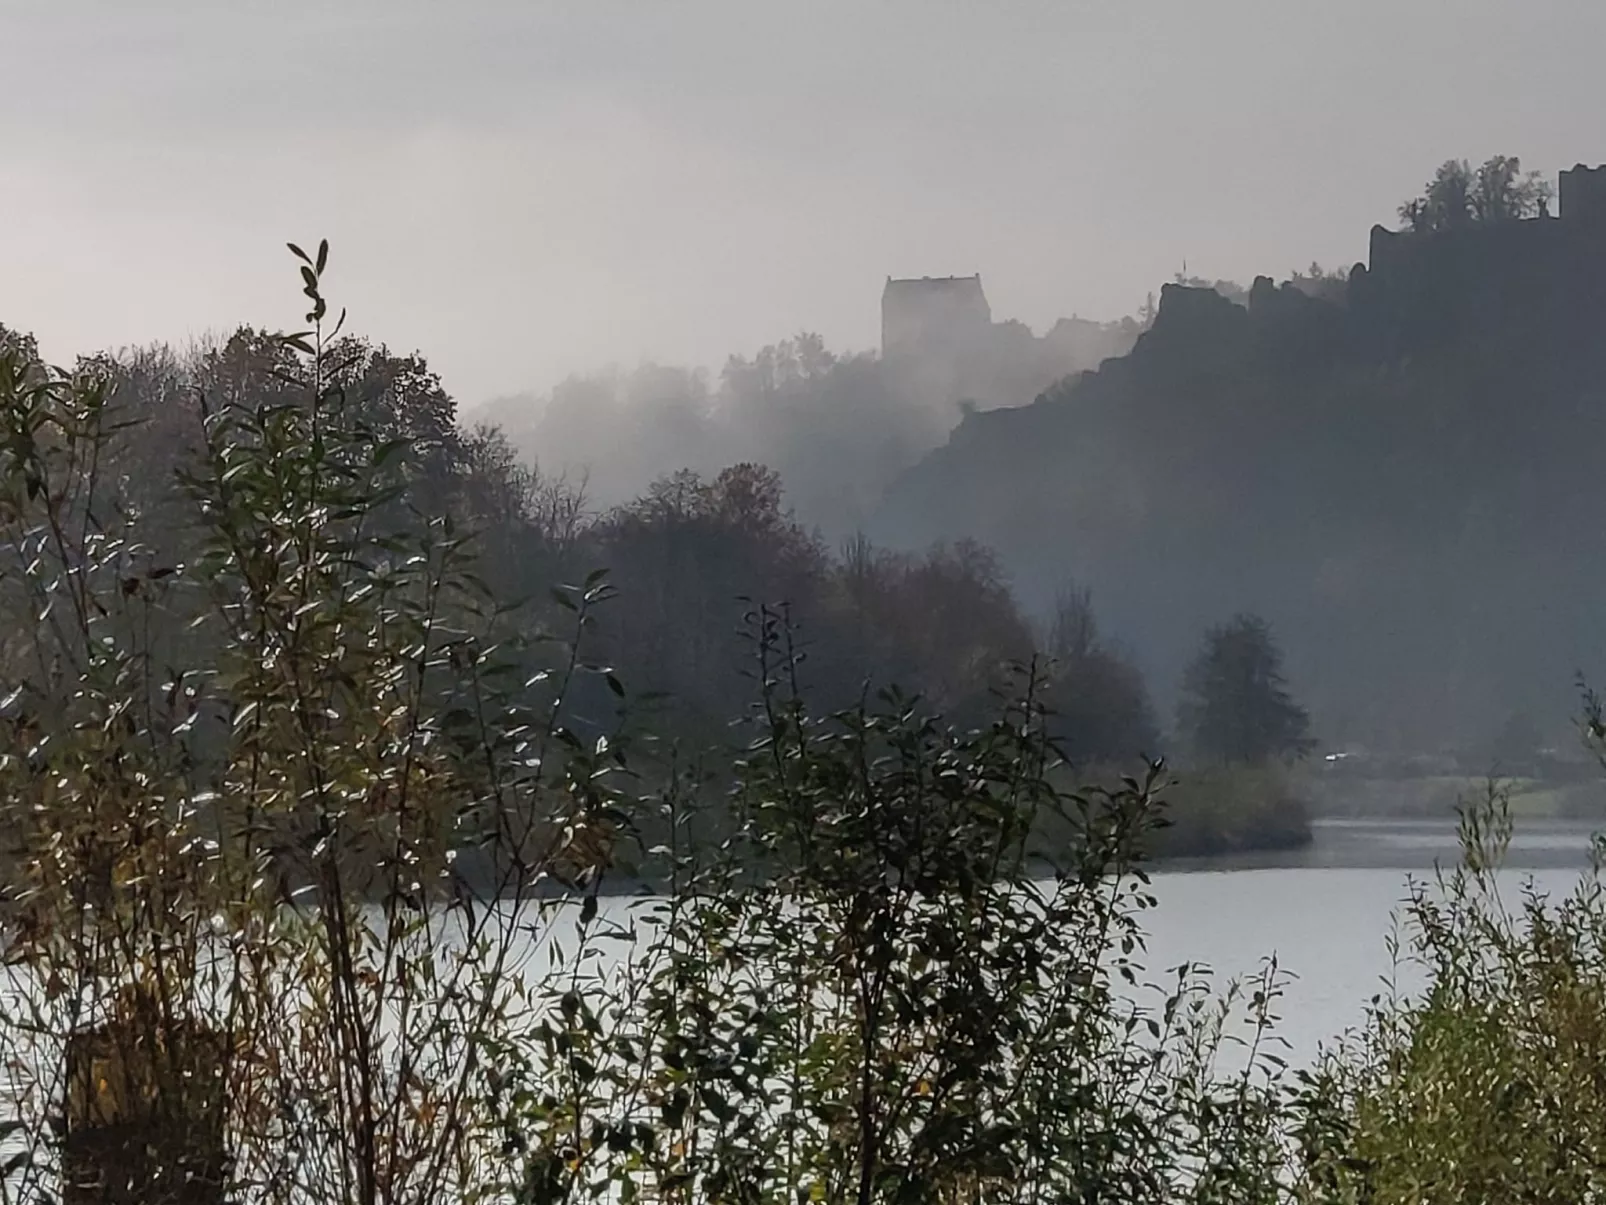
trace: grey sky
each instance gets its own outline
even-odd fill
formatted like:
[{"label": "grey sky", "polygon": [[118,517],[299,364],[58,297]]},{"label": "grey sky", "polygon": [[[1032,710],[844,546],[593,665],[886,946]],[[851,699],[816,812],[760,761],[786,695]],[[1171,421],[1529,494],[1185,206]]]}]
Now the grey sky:
[{"label": "grey sky", "polygon": [[995,313],[1042,326],[1062,314],[1119,317],[1177,269],[1238,278],[1363,257],[1367,232],[1446,157],[1514,153],[1543,171],[1606,159],[1597,60],[1606,44],[1606,5],[1596,0],[1135,0],[831,2],[325,2],[0,0],[7,94],[0,116],[0,322],[35,330],[52,356],[251,323],[291,325],[300,307],[284,240],[333,241],[332,292],[361,331],[403,348],[421,347],[465,405],[615,360],[712,363],[808,327],[839,348],[873,346],[883,276],[981,272]]}]

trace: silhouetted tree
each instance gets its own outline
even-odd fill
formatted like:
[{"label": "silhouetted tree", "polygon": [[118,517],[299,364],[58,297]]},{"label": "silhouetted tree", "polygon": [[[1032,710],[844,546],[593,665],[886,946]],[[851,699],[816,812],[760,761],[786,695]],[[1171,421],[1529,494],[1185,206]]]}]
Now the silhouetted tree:
[{"label": "silhouetted tree", "polygon": [[756,460],[774,467],[787,483],[788,496],[801,514],[832,536],[843,537],[872,513],[883,484],[940,441],[948,425],[929,399],[904,395],[879,360],[868,354],[833,355],[817,334],[804,333],[761,349],[752,359],[730,356],[721,375],[713,428],[735,459]]},{"label": "silhouetted tree", "polygon": [[1420,196],[1411,199],[1401,205],[1398,216],[1410,229],[1420,232],[1438,231],[1465,225],[1471,221],[1472,170],[1466,160],[1450,159],[1440,165]]},{"label": "silhouetted tree", "polygon": [[1522,173],[1518,157],[1497,155],[1492,157],[1478,168],[1474,178],[1471,200],[1472,212],[1476,220],[1487,222],[1521,219],[1536,216],[1552,196],[1551,186],[1534,171]]},{"label": "silhouetted tree", "polygon": [[1013,596],[997,555],[989,548],[969,539],[934,545],[922,556],[895,561],[886,634],[907,663],[917,666],[919,687],[939,710],[964,715],[986,699],[988,688],[998,685],[1007,663],[1028,660],[1034,648],[1032,633]]},{"label": "silhouetted tree", "polygon": [[1000,685],[1007,665],[1027,659],[1035,648],[1029,627],[991,551],[973,543],[935,546],[919,556],[877,548],[861,535],[845,541],[831,565],[819,642],[811,658],[810,681],[821,684],[830,698],[845,705],[859,698],[865,685],[905,684],[935,705],[971,717],[984,707],[990,690]]},{"label": "silhouetted tree", "polygon": [[1430,232],[1461,227],[1476,222],[1496,222],[1537,216],[1552,197],[1552,187],[1535,172],[1522,173],[1518,157],[1495,155],[1474,170],[1466,160],[1451,159],[1440,165],[1421,196],[1409,200],[1399,208],[1400,219],[1413,231]]},{"label": "silhouetted tree", "polygon": [[1198,757],[1224,763],[1258,764],[1284,757],[1301,757],[1312,749],[1308,714],[1291,699],[1281,668],[1281,656],[1266,620],[1251,614],[1240,614],[1227,623],[1213,628],[1206,635],[1203,649],[1184,672],[1178,718],[1181,735]]},{"label": "silhouetted tree", "polygon": [[1075,766],[1129,761],[1139,756],[1156,756],[1159,743],[1158,727],[1142,675],[1134,665],[1102,644],[1088,590],[1066,590],[1058,596],[1045,650],[1053,664],[1053,676],[1047,699],[1051,731],[1065,755]]},{"label": "silhouetted tree", "polygon": [[785,506],[778,476],[763,466],[739,463],[710,480],[689,470],[658,480],[646,494],[598,522],[586,553],[592,562],[609,566],[619,594],[600,624],[613,660],[631,665],[639,688],[672,695],[679,716],[693,725],[723,723],[746,666],[737,634],[753,602],[788,603],[804,616],[815,615],[828,557],[811,533],[798,526]]}]

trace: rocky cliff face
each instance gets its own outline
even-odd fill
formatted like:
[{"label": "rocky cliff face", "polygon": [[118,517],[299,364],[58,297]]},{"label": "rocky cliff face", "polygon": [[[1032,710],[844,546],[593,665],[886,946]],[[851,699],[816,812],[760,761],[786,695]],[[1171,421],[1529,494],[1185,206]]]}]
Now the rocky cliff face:
[{"label": "rocky cliff face", "polygon": [[1166,287],[1156,322],[1128,355],[1052,390],[1027,408],[977,412],[887,494],[874,533],[892,544],[972,535],[1000,550],[1027,599],[1041,604],[1067,579],[1089,587],[1109,625],[1132,644],[1162,700],[1204,626],[1242,608],[1266,614],[1287,648],[1291,671],[1328,741],[1416,747],[1476,743],[1514,711],[1530,711],[1559,734],[1575,705],[1574,673],[1606,668],[1594,599],[1606,581],[1606,535],[1593,517],[1605,450],[1606,234],[1544,219],[1404,243],[1374,238],[1374,266],[1354,272],[1346,305],[1319,301],[1261,278],[1244,309],[1207,290]]}]

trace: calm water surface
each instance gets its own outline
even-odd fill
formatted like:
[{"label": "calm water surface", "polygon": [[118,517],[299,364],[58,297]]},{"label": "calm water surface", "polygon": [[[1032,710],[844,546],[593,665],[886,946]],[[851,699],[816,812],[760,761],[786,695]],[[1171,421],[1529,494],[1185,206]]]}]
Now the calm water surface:
[{"label": "calm water surface", "polygon": [[[1366,1003],[1383,988],[1392,966],[1386,940],[1414,882],[1432,884],[1436,866],[1454,867],[1460,856],[1454,821],[1318,820],[1310,847],[1281,853],[1174,863],[1153,873],[1153,891],[1159,906],[1143,915],[1149,945],[1142,961],[1150,983],[1173,984],[1172,969],[1185,962],[1206,966],[1222,989],[1232,978],[1255,975],[1272,955],[1286,974],[1277,1030],[1288,1049],[1279,1052],[1297,1063],[1311,1059],[1323,1045],[1363,1023]],[[1555,897],[1573,890],[1588,865],[1593,827],[1582,822],[1519,823],[1502,879],[1514,904],[1526,880]],[[619,897],[604,903],[603,911],[623,921],[633,902]],[[1403,966],[1397,982],[1408,991],[1421,985],[1420,975]]]},{"label": "calm water surface", "polygon": [[[1274,954],[1294,979],[1286,986],[1280,1031],[1298,1059],[1309,1058],[1321,1043],[1362,1022],[1364,1006],[1391,967],[1386,942],[1393,916],[1407,897],[1410,879],[1431,880],[1436,863],[1451,867],[1458,859],[1455,828],[1449,822],[1336,820],[1318,822],[1312,847],[1291,853],[1181,866],[1154,875],[1159,908],[1148,915],[1150,970],[1157,971],[1185,961],[1203,962],[1223,978],[1256,973],[1263,958]],[[1518,826],[1508,860],[1512,899],[1526,878],[1554,896],[1570,891],[1589,864],[1592,826],[1573,822],[1535,822]]]}]

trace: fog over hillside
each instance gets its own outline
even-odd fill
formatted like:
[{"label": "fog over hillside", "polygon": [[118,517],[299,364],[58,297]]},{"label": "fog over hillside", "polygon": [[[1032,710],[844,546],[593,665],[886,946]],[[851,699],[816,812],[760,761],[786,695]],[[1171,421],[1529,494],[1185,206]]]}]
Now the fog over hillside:
[{"label": "fog over hillside", "polygon": [[8,237],[0,316],[34,330],[54,358],[251,323],[273,327],[294,321],[262,242],[326,234],[344,257],[349,304],[375,339],[425,352],[465,408],[618,362],[709,366],[810,329],[838,351],[876,347],[883,277],[982,273],[994,311],[1044,332],[1064,314],[1110,319],[1132,312],[1173,273],[1238,279],[1363,258],[1365,232],[1443,157],[1511,148],[1552,169],[1594,156],[1594,50],[1606,36],[1606,11],[1566,0],[1529,7],[1493,0],[1457,4],[1453,50],[1441,11],[1377,0],[1314,7],[1245,0],[942,5],[824,0],[807,8],[708,0],[662,9],[610,0],[575,5],[497,0],[344,0],[340,5],[8,0],[0,9],[8,43],[30,48],[9,65],[9,83],[29,103],[0,110]]},{"label": "fog over hillside", "polygon": [[1065,579],[1090,588],[1155,683],[1174,682],[1199,632],[1222,614],[1251,609],[1271,619],[1288,646],[1290,670],[1328,742],[1380,749],[1456,749],[1496,764],[1497,735],[1522,716],[1554,746],[1571,747],[1575,676],[1606,661],[1594,613],[1606,550],[1587,515],[1606,410],[1599,331],[1606,304],[1606,174],[1583,166],[1560,174],[1560,189],[1497,158],[1478,173],[1509,177],[1481,203],[1449,163],[1424,197],[1450,205],[1443,220],[1406,205],[1407,230],[1373,227],[1369,260],[1326,294],[1260,277],[1240,307],[1209,289],[1167,286],[1155,321],[1128,356],[1057,386],[1029,408],[970,414],[945,445],[893,485],[871,531],[893,545],[964,534],[998,548],[1024,597],[1042,608]]},{"label": "fog over hillside", "polygon": [[[887,280],[883,296],[883,346],[879,352],[836,352],[817,334],[805,333],[726,360],[720,371],[650,364],[567,378],[544,396],[520,395],[501,399],[466,416],[501,428],[514,444],[548,471],[584,483],[589,501],[600,509],[621,504],[644,490],[656,479],[684,468],[710,474],[729,464],[751,460],[779,471],[797,515],[835,541],[866,525],[890,481],[942,442],[967,410],[1027,404],[1048,386],[1128,351],[1143,326],[1136,318],[1107,323],[1063,318],[1039,338],[1019,320],[994,322],[979,278]],[[946,300],[958,284],[974,299],[969,307],[953,308]]]},{"label": "fog over hillside", "polygon": [[[1587,510],[1595,373],[1587,190],[1541,198],[1527,172],[1601,160],[1591,50],[1606,38],[1606,9],[1574,2],[1526,8],[1483,0],[1458,6],[1453,48],[1441,13],[1372,0],[1318,10],[1237,0],[1217,4],[953,6],[823,3],[799,12],[712,0],[668,12],[634,6],[356,0],[337,6],[62,3],[6,6],[13,86],[31,101],[0,114],[8,208],[0,319],[61,364],[96,355],[176,396],[206,378],[171,348],[246,348],[262,364],[261,334],[302,325],[265,247],[315,231],[336,246],[345,303],[376,364],[402,365],[480,460],[602,526],[685,470],[707,487],[738,463],[774,471],[781,512],[835,556],[856,533],[911,556],[970,538],[991,549],[1014,606],[1044,637],[1056,599],[1087,587],[1104,633],[1144,668],[1163,720],[1201,634],[1239,609],[1266,614],[1328,743],[1477,747],[1527,717],[1550,744],[1569,742],[1573,670],[1593,667]],[[1469,169],[1423,182],[1447,156],[1471,156]]]}]

